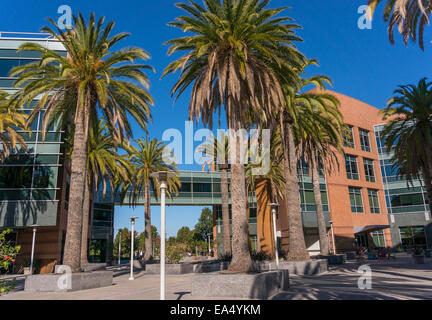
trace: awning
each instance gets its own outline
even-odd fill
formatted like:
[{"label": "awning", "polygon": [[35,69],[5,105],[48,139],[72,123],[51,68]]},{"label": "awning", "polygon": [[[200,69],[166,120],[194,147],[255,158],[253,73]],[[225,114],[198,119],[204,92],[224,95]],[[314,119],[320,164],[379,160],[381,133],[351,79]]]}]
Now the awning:
[{"label": "awning", "polygon": [[390,225],[370,225],[366,226],[355,226],[354,228],[354,232],[355,234],[360,233],[372,232],[385,229],[390,228]]}]

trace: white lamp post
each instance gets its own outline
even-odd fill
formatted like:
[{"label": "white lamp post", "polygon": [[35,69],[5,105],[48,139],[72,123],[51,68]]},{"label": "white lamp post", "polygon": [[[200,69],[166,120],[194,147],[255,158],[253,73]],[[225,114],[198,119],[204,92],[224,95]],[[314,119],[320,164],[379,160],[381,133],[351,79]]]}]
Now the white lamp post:
[{"label": "white lamp post", "polygon": [[134,254],[134,228],[135,220],[139,217],[134,216],[129,218],[131,221],[131,248],[130,267],[130,276],[129,280],[134,280],[133,268]]},{"label": "white lamp post", "polygon": [[34,225],[30,226],[33,227],[32,245],[31,255],[30,270],[30,275],[34,274],[33,273],[34,254],[35,242],[35,238],[38,225]]},{"label": "white lamp post", "polygon": [[121,233],[122,229],[119,229],[119,240],[118,255],[118,265],[122,264],[121,263]]},{"label": "white lamp post", "polygon": [[336,251],[335,242],[334,233],[333,222],[331,219],[329,222],[331,227],[332,237],[333,251],[336,256]]},{"label": "white lamp post", "polygon": [[273,228],[274,242],[275,250],[276,268],[279,269],[279,262],[277,240],[276,220],[276,209],[278,206],[278,204],[276,203],[272,203],[268,205],[271,207],[272,212]]},{"label": "white lamp post", "polygon": [[168,178],[172,178],[176,175],[172,172],[164,171],[159,172],[151,173],[151,177],[157,179],[159,182],[160,191],[161,195],[161,228],[160,261],[160,300],[165,300],[165,240],[166,236],[165,227],[165,217],[166,215],[165,210],[166,202],[165,204],[166,196],[167,182]]},{"label": "white lamp post", "polygon": [[211,237],[212,233],[209,233],[208,236],[208,244],[209,258],[211,255],[211,240],[210,235]]}]

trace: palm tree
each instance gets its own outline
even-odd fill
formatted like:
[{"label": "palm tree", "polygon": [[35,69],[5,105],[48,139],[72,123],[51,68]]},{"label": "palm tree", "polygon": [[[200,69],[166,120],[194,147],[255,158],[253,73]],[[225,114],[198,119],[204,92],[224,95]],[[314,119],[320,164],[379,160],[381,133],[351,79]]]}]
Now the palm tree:
[{"label": "palm tree", "polygon": [[391,160],[394,168],[399,176],[404,177],[407,181],[412,183],[413,179],[423,179],[427,191],[429,203],[431,207],[432,197],[432,103],[432,83],[423,78],[419,82],[417,86],[412,84],[399,86],[394,92],[393,97],[389,99],[387,107],[381,111],[385,119],[390,119],[382,132],[382,138],[387,151],[393,153]]},{"label": "palm tree", "polygon": [[[247,190],[254,191],[258,204],[265,205],[272,203],[277,203],[278,199],[282,199],[284,194],[285,182],[283,166],[281,139],[277,126],[271,133],[270,142],[270,147],[261,147],[260,153],[261,153],[259,161],[249,161],[245,171]],[[259,174],[253,174],[253,168],[266,168],[265,161],[269,160],[269,169]],[[275,244],[275,250],[277,250],[277,244]],[[261,245],[261,251],[263,251],[263,247]]]},{"label": "palm tree", "polygon": [[26,149],[26,145],[23,136],[17,132],[17,128],[21,128],[25,129],[26,123],[27,115],[20,111],[14,106],[10,104],[9,97],[8,93],[0,90],[0,144],[2,147],[0,151],[0,162],[3,162],[8,155],[10,154],[11,150],[15,148],[17,144],[20,144],[22,148]]},{"label": "palm tree", "polygon": [[228,135],[222,134],[218,138],[213,136],[211,140],[206,142],[198,151],[206,153],[206,160],[203,164],[203,170],[206,165],[209,170],[215,171],[216,167],[221,173],[221,187],[222,209],[223,244],[223,256],[228,257],[232,255],[231,250],[231,231],[229,215],[229,192],[228,188],[229,152],[229,139]]},{"label": "palm tree", "polygon": [[92,209],[90,207],[90,195],[93,189],[98,190],[102,183],[102,192],[105,197],[107,187],[110,186],[112,193],[120,181],[126,181],[130,175],[130,165],[125,156],[119,155],[111,134],[107,125],[103,120],[99,120],[96,126],[90,127],[88,141],[88,145],[87,166],[86,170],[87,174],[87,182],[85,187],[83,211],[82,232],[81,255],[81,265],[88,263],[87,258],[88,248],[89,216]]},{"label": "palm tree", "polygon": [[[312,108],[300,108],[298,120],[294,129],[298,148],[299,161],[305,160],[309,165],[312,180],[319,236],[320,252],[323,255],[329,255],[329,247],[327,239],[327,231],[321,195],[320,184],[320,176],[319,172],[321,167],[330,174],[333,170],[335,165],[340,166],[336,154],[343,152],[343,139],[344,125],[342,115],[339,110],[339,101],[331,94],[316,91],[314,92],[308,92],[303,94],[303,100],[310,104]],[[331,84],[330,80],[326,77],[322,76],[318,76],[310,79],[303,79],[301,86],[304,87],[313,83],[317,85],[319,89],[324,90],[326,82]]]},{"label": "palm tree", "polygon": [[[204,0],[204,7],[193,1],[175,5],[186,12],[187,16],[181,16],[169,25],[190,33],[186,36],[166,42],[170,45],[169,54],[184,52],[183,56],[166,67],[163,76],[180,71],[179,79],[170,92],[178,98],[188,87],[192,87],[189,109],[189,118],[195,120],[202,119],[205,126],[212,127],[214,112],[220,113],[222,106],[225,108],[228,127],[230,131],[230,150],[240,150],[241,139],[235,138],[235,133],[248,123],[249,114],[255,114],[260,118],[265,120],[275,106],[279,107],[285,103],[279,79],[289,81],[296,76],[292,70],[293,65],[298,64],[303,57],[294,47],[293,42],[302,40],[293,34],[298,26],[289,22],[291,18],[276,16],[286,8],[265,9],[270,0]],[[231,152],[231,182],[233,254],[229,272],[246,272],[253,269],[248,244],[244,160],[239,152]]]},{"label": "palm tree", "polygon": [[[432,0],[386,0],[386,3],[383,16],[385,21],[389,23],[388,30],[389,39],[391,43],[394,44],[394,30],[397,25],[399,33],[402,35],[405,46],[410,38],[415,42],[418,38],[420,48],[424,51],[424,39],[423,35],[425,26],[429,24],[429,17],[432,12]],[[368,4],[370,7],[373,13],[379,3],[384,0],[369,0]]]},{"label": "palm tree", "polygon": [[168,171],[176,173],[174,178],[168,178],[167,184],[168,186],[167,193],[169,197],[173,193],[177,194],[180,186],[178,175],[177,167],[175,163],[167,164],[164,159],[165,158],[166,146],[163,142],[145,137],[147,138],[135,140],[138,147],[131,146],[126,149],[129,155],[128,158],[133,167],[133,173],[128,183],[124,186],[124,191],[128,191],[130,200],[134,206],[137,202],[139,196],[144,192],[145,239],[145,250],[144,261],[152,260],[152,240],[151,217],[151,187],[154,191],[156,196],[158,196],[159,190],[159,183],[157,179],[151,178],[151,174],[160,171]]},{"label": "palm tree", "polygon": [[41,30],[58,39],[67,51],[67,58],[37,43],[24,43],[17,51],[30,50],[41,53],[41,61],[17,67],[12,70],[12,76],[18,76],[15,85],[19,89],[12,99],[20,105],[27,104],[40,96],[27,122],[31,122],[39,112],[45,109],[42,128],[44,138],[49,124],[54,123],[62,113],[65,118],[73,120],[74,130],[74,149],[71,167],[71,179],[66,239],[64,253],[64,264],[69,265],[74,272],[79,271],[80,263],[81,234],[84,190],[86,183],[87,143],[91,117],[95,119],[101,116],[105,119],[112,133],[114,142],[121,142],[133,134],[127,115],[131,115],[142,128],[146,128],[150,115],[149,104],[152,104],[152,98],[146,89],[149,83],[148,79],[142,69],[153,69],[148,65],[132,63],[138,59],[148,59],[149,55],[141,48],[129,48],[116,51],[112,47],[126,37],[128,33],[122,33],[109,37],[115,23],[110,22],[104,27],[104,17],[96,21],[93,12],[87,24],[83,16],[73,17],[75,27],[65,32],[59,29],[53,19],[49,19],[55,28],[45,27]]}]

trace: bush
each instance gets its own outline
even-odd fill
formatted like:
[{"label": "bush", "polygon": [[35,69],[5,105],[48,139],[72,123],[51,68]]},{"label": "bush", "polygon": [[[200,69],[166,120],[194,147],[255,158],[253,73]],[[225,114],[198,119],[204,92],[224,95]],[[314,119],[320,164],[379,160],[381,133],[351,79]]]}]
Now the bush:
[{"label": "bush", "polygon": [[[10,267],[15,261],[16,255],[20,251],[20,246],[14,246],[9,243],[6,239],[6,235],[12,231],[10,228],[1,232],[0,233],[0,270],[8,271]],[[11,283],[4,281],[0,283],[0,294],[5,293],[11,290],[14,286],[14,281]]]},{"label": "bush", "polygon": [[166,251],[166,256],[168,260],[169,258],[170,263],[179,263],[180,261],[186,254],[189,250],[189,248],[186,244],[182,243],[169,243],[171,244],[167,244]]}]

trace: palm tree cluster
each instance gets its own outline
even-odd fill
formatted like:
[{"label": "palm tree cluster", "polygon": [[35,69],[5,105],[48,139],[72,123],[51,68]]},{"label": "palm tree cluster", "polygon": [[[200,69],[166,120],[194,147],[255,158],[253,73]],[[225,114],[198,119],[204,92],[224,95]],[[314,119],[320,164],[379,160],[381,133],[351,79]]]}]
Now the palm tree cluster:
[{"label": "palm tree cluster", "polygon": [[[186,32],[184,36],[167,41],[169,54],[182,54],[164,69],[163,78],[176,73],[179,77],[170,92],[175,99],[190,91],[189,118],[211,128],[225,116],[229,134],[211,138],[199,149],[206,154],[205,168],[221,171],[223,242],[224,255],[232,256],[229,272],[247,272],[253,270],[248,231],[248,194],[258,190],[257,185],[263,186],[271,202],[283,201],[287,211],[289,242],[286,257],[291,260],[309,260],[303,230],[297,165],[300,160],[308,164],[314,188],[321,254],[329,253],[320,187],[320,176],[338,169],[337,154],[342,152],[342,142],[346,130],[337,99],[324,88],[332,83],[328,77],[321,75],[305,77],[307,68],[318,63],[306,57],[296,46],[303,40],[295,33],[299,26],[291,18],[284,15],[286,8],[269,8],[270,0],[203,0],[202,4],[192,0],[175,5],[184,13],[168,25]],[[159,171],[172,171],[176,176],[168,180],[168,196],[175,196],[180,188],[177,165],[166,160],[166,144],[148,137],[132,140],[131,117],[145,132],[151,117],[152,98],[148,90],[149,80],[145,72],[154,68],[141,62],[150,58],[146,51],[136,47],[114,50],[114,46],[129,35],[125,33],[110,36],[115,23],[107,23],[91,14],[87,23],[80,13],[71,30],[61,31],[52,19],[52,26],[41,29],[61,41],[68,54],[64,56],[37,43],[24,43],[19,49],[39,52],[42,60],[13,68],[11,75],[16,77],[17,92],[9,96],[0,91],[0,135],[2,160],[18,144],[26,146],[16,127],[26,128],[40,111],[44,111],[42,134],[55,124],[67,133],[71,166],[71,180],[64,262],[77,272],[87,260],[88,222],[93,191],[119,193],[135,206],[144,197],[145,237],[145,260],[152,259],[151,199],[159,196],[159,182],[152,174]],[[431,84],[423,79],[418,86],[401,86],[384,112],[391,120],[385,130],[387,146],[394,148],[395,166],[409,179],[423,177],[431,200],[432,196],[432,139],[430,127]],[[390,0],[385,11],[392,26],[397,26],[406,37],[416,39],[418,23],[420,35],[430,12],[430,1]],[[269,169],[266,173],[254,174],[254,169],[264,164],[251,161],[252,139],[235,134],[244,129],[270,129],[270,146],[259,150],[263,159],[270,158]],[[35,106],[28,118],[19,110],[34,100]],[[246,140],[248,145],[246,157],[239,152]],[[230,224],[229,201],[232,211]],[[376,6],[379,0],[371,1]]]},{"label": "palm tree cluster", "polygon": [[[229,131],[228,143],[221,139],[206,148],[206,153],[213,154],[215,149],[240,151],[241,138],[232,133],[243,128],[271,128],[279,134],[279,152],[272,152],[272,162],[282,164],[281,168],[270,170],[269,184],[283,183],[283,196],[287,203],[289,223],[289,248],[287,257],[293,260],[309,259],[303,235],[297,171],[298,152],[295,145],[302,144],[306,151],[308,138],[318,132],[308,135],[303,118],[306,114],[316,118],[307,125],[315,130],[319,123],[324,124],[321,128],[328,138],[322,138],[323,151],[315,154],[310,159],[327,158],[333,145],[340,147],[342,124],[336,99],[324,92],[301,92],[305,85],[312,84],[322,89],[322,83],[327,80],[319,77],[303,80],[302,75],[306,66],[312,63],[296,48],[295,43],[302,40],[294,33],[299,26],[293,23],[291,18],[279,16],[286,8],[268,9],[269,0],[228,0],[224,1],[204,0],[204,7],[193,1],[176,5],[187,14],[168,24],[189,33],[186,36],[168,41],[169,53],[182,52],[183,56],[169,64],[164,72],[164,76],[180,71],[179,79],[172,89],[172,95],[178,97],[191,87],[191,95],[189,107],[189,119],[200,120],[212,129],[214,113],[219,114],[219,123],[222,108],[224,108]],[[229,268],[229,272],[246,272],[253,269],[248,242],[247,203],[247,186],[253,186],[253,179],[247,179],[240,152],[229,152],[230,185],[232,212],[232,261]],[[226,202],[223,206],[223,217],[227,217]],[[221,169],[224,175],[226,169],[223,165]],[[330,118],[331,125],[326,124]]]}]

